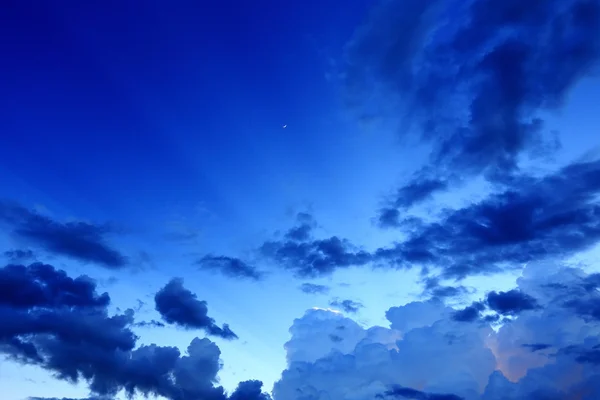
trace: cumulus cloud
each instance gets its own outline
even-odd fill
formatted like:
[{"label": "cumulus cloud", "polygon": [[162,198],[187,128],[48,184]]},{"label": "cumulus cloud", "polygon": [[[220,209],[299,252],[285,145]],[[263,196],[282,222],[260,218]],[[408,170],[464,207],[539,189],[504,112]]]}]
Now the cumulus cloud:
[{"label": "cumulus cloud", "polygon": [[321,285],[309,283],[303,283],[300,287],[301,291],[307,294],[328,294],[331,288],[325,285]]},{"label": "cumulus cloud", "polygon": [[[193,338],[184,355],[176,347],[163,347],[155,345],[138,345],[136,336],[130,328],[134,323],[134,314],[131,310],[110,317],[107,310],[110,300],[108,294],[97,294],[95,282],[86,277],[70,278],[65,273],[45,264],[33,264],[29,266],[10,265],[0,269],[0,321],[0,353],[14,361],[38,366],[52,373],[56,378],[70,382],[86,382],[94,400],[109,400],[123,390],[127,395],[160,396],[170,400],[188,400],[203,399],[224,400],[228,398],[223,388],[215,385],[221,365],[219,347],[208,339]],[[267,399],[260,394],[260,382],[240,383],[236,398]]]},{"label": "cumulus cloud", "polygon": [[537,2],[522,2],[517,0],[429,1],[410,0],[406,1],[380,1],[347,45],[347,67],[343,75],[350,102],[361,118],[372,115],[374,110],[388,110],[382,117],[401,116],[412,129],[402,128],[401,132],[419,132],[421,139],[433,145],[430,167],[418,171],[413,179],[399,190],[389,208],[404,208],[429,198],[432,194],[448,188],[448,181],[455,183],[462,177],[484,173],[490,180],[500,180],[518,170],[519,156],[535,156],[558,147],[554,139],[545,134],[541,113],[558,109],[572,87],[592,71],[600,56],[600,6],[596,0],[552,0]]},{"label": "cumulus cloud", "polygon": [[0,201],[0,224],[9,229],[15,236],[33,246],[38,246],[57,255],[65,256],[88,262],[93,262],[110,269],[119,269],[126,266],[127,260],[123,254],[108,244],[107,237],[113,231],[107,226],[94,225],[86,222],[69,222],[65,223],[59,222],[16,204],[3,201]]},{"label": "cumulus cloud", "polygon": [[253,280],[260,280],[264,274],[255,267],[237,258],[225,256],[207,255],[197,261],[197,265],[206,270],[210,270],[219,272],[226,276],[234,278],[245,278]]},{"label": "cumulus cloud", "polygon": [[208,310],[207,303],[198,299],[196,295],[183,286],[183,279],[179,278],[174,278],[155,294],[155,307],[162,317],[167,323],[172,324],[188,329],[197,329],[204,330],[207,334],[220,337],[226,339],[238,339],[237,335],[225,324],[220,328],[213,319],[208,316]]},{"label": "cumulus cloud", "polygon": [[[485,307],[488,311],[511,315],[496,331],[482,318],[478,324],[466,324],[455,319],[460,310],[447,306],[438,298],[391,308],[386,314],[391,328],[364,329],[350,319],[328,310],[312,310],[294,323],[291,330],[292,338],[286,345],[288,366],[275,386],[273,394],[276,400],[319,398],[371,399],[376,398],[448,399],[485,400],[558,399],[573,398],[592,400],[600,396],[599,372],[600,352],[600,321],[580,315],[569,302],[576,299],[590,303],[600,298],[600,291],[588,289],[596,277],[588,275],[581,269],[552,264],[529,263],[514,290],[487,296],[472,306],[478,312]],[[342,336],[335,328],[341,322],[354,330],[343,348],[338,341],[318,339],[332,334]]]}]

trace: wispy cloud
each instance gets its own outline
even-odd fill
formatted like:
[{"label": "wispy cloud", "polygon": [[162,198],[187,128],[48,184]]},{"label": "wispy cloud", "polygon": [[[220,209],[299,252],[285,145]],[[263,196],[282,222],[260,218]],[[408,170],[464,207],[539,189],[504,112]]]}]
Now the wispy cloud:
[{"label": "wispy cloud", "polygon": [[264,273],[259,270],[255,267],[245,262],[238,258],[219,255],[206,255],[196,262],[196,265],[205,270],[215,271],[232,278],[244,278],[254,280],[259,280],[264,277]]},{"label": "wispy cloud", "polygon": [[300,290],[305,293],[310,294],[328,294],[330,290],[329,286],[315,284],[309,283],[304,283],[300,286]]},{"label": "wispy cloud", "polygon": [[111,269],[119,269],[127,266],[127,259],[123,254],[107,243],[107,236],[115,232],[108,226],[95,225],[85,222],[59,222],[16,204],[0,200],[0,223],[9,228],[14,235],[33,246],[38,246],[57,255],[65,256],[87,262],[93,262]]}]

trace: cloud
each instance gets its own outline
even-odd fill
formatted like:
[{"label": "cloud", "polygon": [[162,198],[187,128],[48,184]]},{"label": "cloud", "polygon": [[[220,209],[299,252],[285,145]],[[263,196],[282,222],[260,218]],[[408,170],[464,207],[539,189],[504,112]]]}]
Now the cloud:
[{"label": "cloud", "polygon": [[[70,278],[65,273],[45,264],[33,264],[29,266],[10,265],[0,269],[0,282],[4,285],[0,291],[0,353],[17,362],[34,365],[49,371],[58,379],[73,383],[82,382],[87,383],[94,400],[109,400],[122,390],[128,395],[161,396],[170,400],[194,400],[199,398],[217,400],[225,400],[229,398],[222,387],[214,386],[221,366],[220,351],[217,345],[207,339],[193,338],[184,355],[175,347],[163,347],[155,345],[137,345],[138,338],[129,328],[135,324],[133,310],[112,316],[107,311],[110,300],[107,294],[97,294],[95,282],[86,277]],[[260,383],[253,381],[249,383],[241,383],[235,398],[268,399],[260,396]]]},{"label": "cloud", "polygon": [[474,302],[469,306],[468,306],[463,309],[457,311],[452,315],[453,320],[460,322],[472,322],[477,320],[480,318],[481,312],[486,308],[483,304],[479,302]]},{"label": "cloud", "polygon": [[[398,213],[394,224],[404,229],[402,240],[373,251],[367,251],[337,236],[322,239],[311,236],[304,240],[282,238],[265,242],[259,250],[263,259],[292,272],[299,278],[311,278],[329,275],[338,269],[375,265],[391,268],[421,268],[425,274],[436,273],[436,279],[462,279],[468,276],[489,274],[522,267],[525,263],[568,256],[591,248],[600,241],[600,160],[570,164],[543,176],[518,174],[483,199],[457,209],[444,209],[431,221],[412,216],[401,219]],[[468,289],[458,286],[434,286],[432,281],[427,291],[439,297],[459,296]]]},{"label": "cloud", "polygon": [[399,267],[439,267],[444,278],[462,278],[469,275],[496,272],[508,268],[520,267],[528,262],[570,255],[589,248],[600,240],[600,206],[598,202],[600,191],[600,161],[571,164],[551,174],[538,178],[524,175],[513,181],[509,188],[493,194],[480,201],[458,209],[444,210],[439,220],[432,222],[416,222],[412,218],[405,240],[391,247],[378,249],[373,255],[374,259],[394,264]]},{"label": "cloud", "polygon": [[346,68],[343,77],[351,105],[360,119],[375,112],[381,117],[401,118],[404,122],[399,132],[418,132],[420,140],[434,145],[429,164],[436,167],[419,170],[413,179],[400,189],[390,207],[408,207],[428,198],[434,193],[447,188],[447,180],[456,183],[463,177],[484,174],[493,181],[501,180],[517,171],[520,156],[533,156],[556,148],[555,138],[546,137],[541,114],[558,109],[571,89],[597,65],[600,53],[600,6],[596,0],[575,0],[536,2],[522,2],[518,0],[430,1],[409,0],[400,2],[384,1],[378,3],[347,45]]},{"label": "cloud", "polygon": [[260,280],[264,274],[253,266],[252,266],[237,258],[225,256],[206,255],[196,263],[203,269],[217,271],[228,277],[237,278],[247,278],[253,280]]},{"label": "cloud", "polygon": [[18,249],[14,249],[16,250],[8,250],[3,253],[5,257],[12,261],[13,262],[17,262],[30,261],[36,258],[34,252],[28,249],[26,250]]},{"label": "cloud", "polygon": [[81,261],[96,263],[110,269],[119,269],[125,267],[127,263],[126,257],[108,244],[106,238],[112,231],[109,227],[95,225],[84,222],[72,222],[62,223],[15,204],[0,201],[0,223],[9,228],[14,235],[33,246],[38,246],[57,255],[70,257]]},{"label": "cloud", "polygon": [[539,351],[547,349],[551,347],[552,346],[548,344],[537,343],[533,344],[522,344],[522,348],[523,347],[530,349],[532,352]]},{"label": "cloud", "polygon": [[133,326],[139,327],[154,328],[160,328],[165,327],[165,324],[159,321],[153,320],[149,320],[151,321],[144,321],[136,322]]},{"label": "cloud", "polygon": [[264,257],[273,261],[283,268],[293,271],[296,276],[306,278],[313,278],[328,275],[337,269],[365,265],[371,261],[371,256],[368,252],[356,248],[347,240],[333,236],[327,239],[316,239],[303,242],[291,241],[270,241],[263,244],[261,251]]},{"label": "cloud", "polygon": [[206,301],[197,300],[197,296],[183,286],[183,279],[179,278],[173,278],[162,288],[155,294],[155,301],[156,309],[167,323],[172,324],[188,329],[197,329],[204,330],[207,334],[220,337],[224,339],[238,339],[237,335],[225,324],[221,327],[215,324],[215,320],[208,316],[208,310]]},{"label": "cloud", "polygon": [[57,271],[50,264],[34,263],[27,267],[20,265],[8,265],[0,270],[0,305],[21,309],[25,309],[33,307],[48,307],[52,308],[63,307],[106,307],[111,302],[107,292],[97,296],[95,282],[88,277],[82,276],[75,279],[68,277],[64,271]]},{"label": "cloud", "polygon": [[347,299],[345,300],[340,300],[336,298],[331,301],[330,302],[330,306],[340,308],[344,311],[348,313],[357,313],[360,309],[364,307],[362,303],[355,301]]},{"label": "cloud", "polygon": [[511,290],[506,292],[497,292],[493,291],[487,294],[487,304],[489,308],[498,313],[504,315],[515,315],[528,310],[535,310],[538,306],[537,301],[531,296],[516,290]]},{"label": "cloud", "polygon": [[[482,318],[478,324],[467,324],[454,320],[458,310],[447,306],[438,298],[391,308],[386,314],[391,328],[375,327],[364,329],[350,319],[326,310],[309,311],[303,318],[295,321],[290,331],[292,337],[286,345],[288,366],[274,387],[273,395],[276,400],[319,398],[343,398],[348,399],[387,398],[492,400],[553,399],[576,398],[590,400],[600,397],[598,364],[600,360],[600,321],[578,315],[568,303],[572,298],[588,302],[600,298],[600,292],[586,289],[590,278],[583,270],[556,264],[529,263],[513,291],[505,291],[501,301],[509,300],[497,310],[514,315],[495,330]],[[321,336],[343,335],[344,330],[334,331],[338,322],[353,330],[351,336],[338,343],[334,340],[320,341]],[[478,312],[484,308],[483,301],[471,306]],[[515,310],[528,310],[515,314]],[[492,306],[498,305],[493,299]]]},{"label": "cloud", "polygon": [[114,397],[100,396],[94,396],[90,397],[77,399],[71,398],[58,398],[54,397],[50,398],[44,397],[28,397],[28,400],[114,400]]},{"label": "cloud", "polygon": [[438,277],[429,276],[424,278],[424,286],[423,296],[428,296],[437,298],[442,299],[459,297],[469,293],[469,289],[467,287],[460,285],[442,285]]},{"label": "cloud", "polygon": [[330,287],[323,285],[314,284],[310,283],[303,283],[300,287],[301,291],[307,294],[328,294],[330,290]]},{"label": "cloud", "polygon": [[231,400],[271,400],[270,396],[262,391],[262,387],[263,385],[261,381],[253,380],[241,382],[236,389],[229,398]]},{"label": "cloud", "polygon": [[463,398],[452,394],[429,394],[418,390],[397,386],[392,389],[385,392],[383,396],[378,396],[379,398],[390,397],[418,400],[463,400]]}]

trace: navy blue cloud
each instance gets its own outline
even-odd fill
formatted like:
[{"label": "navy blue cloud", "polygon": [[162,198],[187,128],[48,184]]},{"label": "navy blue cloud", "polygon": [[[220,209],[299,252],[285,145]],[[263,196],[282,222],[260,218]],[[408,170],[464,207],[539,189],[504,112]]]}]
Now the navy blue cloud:
[{"label": "navy blue cloud", "polygon": [[451,298],[460,296],[468,293],[468,290],[465,286],[459,285],[450,286],[441,284],[439,278],[435,277],[426,277],[424,280],[424,288],[423,295],[441,299]]},{"label": "navy blue cloud", "polygon": [[342,300],[337,299],[333,299],[330,303],[331,306],[340,308],[344,311],[348,313],[357,313],[360,309],[364,307],[362,303],[348,299]]},{"label": "navy blue cloud", "polygon": [[459,322],[471,322],[475,321],[479,319],[481,315],[481,311],[485,310],[485,305],[479,302],[473,302],[471,305],[453,313],[452,319]]},{"label": "navy blue cloud", "polygon": [[368,252],[358,249],[347,240],[334,236],[326,239],[318,239],[308,238],[304,240],[292,239],[287,239],[268,241],[263,244],[260,249],[261,254],[266,258],[273,261],[284,268],[291,270],[299,277],[316,277],[328,275],[338,268],[365,265],[371,261],[371,256]]},{"label": "navy blue cloud", "polygon": [[93,262],[108,268],[115,269],[123,268],[127,263],[126,257],[108,244],[106,238],[112,231],[109,227],[95,225],[84,222],[72,222],[62,223],[15,204],[0,201],[0,223],[9,228],[13,234],[32,245],[41,247],[48,251],[59,255],[71,257],[82,261]]},{"label": "navy blue cloud", "polygon": [[260,280],[264,274],[255,267],[237,258],[225,256],[207,255],[197,261],[197,264],[201,269],[217,271],[228,277],[237,278],[245,278],[253,280]]},{"label": "navy blue cloud", "polygon": [[325,294],[329,293],[330,289],[328,286],[309,283],[304,283],[300,286],[300,290],[305,293],[310,294]]},{"label": "navy blue cloud", "polygon": [[97,296],[95,282],[84,276],[73,279],[67,276],[65,272],[56,270],[50,265],[39,263],[34,263],[27,267],[22,265],[8,265],[0,270],[0,304],[14,308],[23,309],[34,307],[106,307],[111,302],[107,292]]},{"label": "navy blue cloud", "polygon": [[[347,66],[344,77],[350,99],[360,117],[372,114],[373,104],[361,100],[373,98],[372,91],[381,102],[377,108],[402,117],[420,132],[422,140],[433,144],[430,167],[418,172],[413,180],[398,191],[398,196],[390,203],[390,207],[408,207],[449,186],[442,183],[448,180],[456,183],[461,177],[484,173],[489,179],[501,181],[518,170],[518,158],[524,154],[533,156],[556,147],[553,138],[546,137],[540,113],[559,108],[572,87],[592,71],[600,56],[600,4],[594,0],[572,0],[522,1],[518,0],[430,1],[409,0],[401,2],[383,2],[373,11],[348,45]],[[424,178],[440,184],[422,184]],[[403,124],[401,132],[413,132]]]},{"label": "navy blue cloud", "polygon": [[[503,187],[482,200],[458,209],[442,210],[437,220],[432,222],[409,216],[397,222],[406,232],[404,239],[389,247],[382,247],[370,253],[336,236],[320,239],[310,236],[305,240],[283,238],[265,242],[259,250],[264,259],[292,272],[298,277],[317,277],[330,274],[337,269],[374,264],[402,268],[420,267],[426,272],[433,268],[441,271],[440,278],[461,279],[471,275],[495,273],[510,268],[520,268],[524,263],[571,255],[590,248],[600,241],[600,160],[570,164],[543,177],[519,174],[504,183]],[[458,294],[455,290],[440,287],[438,296]]]},{"label": "navy blue cloud", "polygon": [[263,382],[256,380],[251,380],[249,381],[241,382],[235,390],[229,397],[230,400],[271,400],[271,396],[268,394],[262,391]]},{"label": "navy blue cloud", "polygon": [[418,400],[463,400],[463,398],[456,395],[450,394],[434,394],[423,392],[415,389],[397,386],[392,389],[384,393],[384,395],[377,395],[378,398],[392,397],[405,399]]},{"label": "navy blue cloud", "polygon": [[516,315],[524,311],[533,310],[537,309],[539,306],[537,301],[533,297],[526,293],[514,289],[506,292],[497,292],[493,291],[487,294],[487,306],[492,310],[502,315]]},{"label": "navy blue cloud", "polygon": [[172,324],[188,329],[197,329],[204,330],[207,334],[220,337],[226,339],[238,339],[237,335],[225,324],[221,327],[215,324],[215,320],[208,316],[208,310],[207,303],[198,299],[196,295],[183,286],[183,280],[179,278],[174,278],[155,294],[155,307],[162,317],[167,323]]},{"label": "navy blue cloud", "polygon": [[54,397],[50,398],[44,397],[29,397],[28,400],[114,400],[114,397],[100,396],[91,396],[93,397],[81,398],[77,399],[71,398],[58,398]]},{"label": "navy blue cloud", "polygon": [[[213,387],[218,372],[221,367],[219,347],[207,339],[193,339],[184,356],[176,347],[161,347],[153,344],[138,346],[137,337],[130,328],[135,324],[133,311],[129,310],[122,314],[110,316],[108,312],[110,297],[106,294],[97,294],[95,282],[87,277],[72,278],[48,265],[34,264],[29,266],[10,265],[0,269],[0,282],[3,286],[0,291],[0,354],[18,362],[37,366],[50,372],[59,379],[74,383],[81,382],[88,384],[94,400],[110,400],[123,390],[130,397],[137,394],[143,396],[161,396],[168,399],[187,400],[203,399],[224,400],[228,398],[222,387]],[[241,384],[236,399],[246,398],[265,400],[258,393],[261,384],[254,382]]]},{"label": "navy blue cloud", "polygon": [[521,346],[529,349],[533,352],[539,351],[547,349],[551,347],[551,345],[542,343],[535,343],[531,344],[524,344]]},{"label": "navy blue cloud", "polygon": [[34,252],[28,249],[27,250],[19,249],[15,249],[13,250],[8,250],[3,253],[6,258],[14,262],[25,261],[29,260],[30,261],[36,258]]},{"label": "navy blue cloud", "polygon": [[571,254],[591,247],[600,240],[600,205],[597,198],[600,193],[600,161],[568,165],[554,173],[541,178],[521,176],[513,181],[506,190],[491,195],[483,200],[459,209],[444,211],[438,221],[430,223],[411,221],[407,239],[390,248],[381,248],[375,252],[374,257],[403,267],[420,266],[442,267],[444,277],[461,278],[469,275],[499,271],[508,266],[520,266],[526,262]]},{"label": "navy blue cloud", "polygon": [[297,218],[297,224],[286,232],[281,240],[273,240],[265,242],[259,249],[260,254],[266,259],[272,261],[281,267],[292,271],[297,277],[306,278],[312,278],[331,274],[335,269],[365,265],[371,261],[371,256],[368,252],[358,249],[347,240],[334,236],[324,239],[315,239],[311,233],[316,224],[314,218],[309,213],[298,213]]}]

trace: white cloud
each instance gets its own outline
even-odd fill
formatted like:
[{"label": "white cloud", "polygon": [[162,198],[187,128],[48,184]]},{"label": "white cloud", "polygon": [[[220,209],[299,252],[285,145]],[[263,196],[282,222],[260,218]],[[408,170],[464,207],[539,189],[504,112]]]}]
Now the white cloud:
[{"label": "white cloud", "polygon": [[[454,394],[468,399],[498,400],[547,398],[552,399],[574,398],[591,400],[600,397],[600,372],[597,366],[578,358],[583,349],[592,350],[599,344],[600,326],[597,320],[580,316],[569,302],[573,299],[600,301],[599,292],[583,287],[587,276],[581,269],[545,264],[532,264],[527,266],[517,283],[520,290],[536,298],[542,308],[523,313],[513,321],[504,325],[496,332],[488,324],[481,322],[466,323],[452,320],[453,309],[436,300],[410,303],[404,306],[390,308],[386,314],[392,328],[374,327],[366,330],[350,319],[328,310],[310,310],[301,318],[296,320],[290,330],[293,338],[286,344],[288,366],[273,391],[275,400],[300,399],[304,400],[371,399],[396,385],[408,387],[428,393]],[[340,341],[331,340],[330,334],[339,334]]]}]

